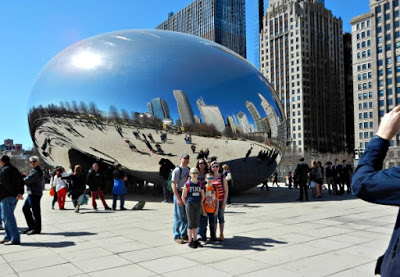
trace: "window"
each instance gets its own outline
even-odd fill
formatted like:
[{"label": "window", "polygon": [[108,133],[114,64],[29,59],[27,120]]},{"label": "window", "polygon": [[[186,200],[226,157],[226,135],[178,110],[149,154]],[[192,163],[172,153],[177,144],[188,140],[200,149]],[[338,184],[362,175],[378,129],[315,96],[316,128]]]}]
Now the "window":
[{"label": "window", "polygon": [[361,93],[359,93],[358,96],[358,100],[361,100],[362,98]]},{"label": "window", "polygon": [[383,107],[384,105],[384,101],[383,100],[379,100],[379,107]]},{"label": "window", "polygon": [[362,129],[363,128],[363,124],[361,123],[359,123],[359,129]]},{"label": "window", "polygon": [[378,70],[378,76],[383,76],[383,70]]},{"label": "window", "polygon": [[369,112],[369,117],[372,118],[373,116],[373,112]]},{"label": "window", "polygon": [[386,61],[387,64],[391,64],[392,63],[392,59],[391,58],[387,58]]},{"label": "window", "polygon": [[379,6],[375,8],[375,10],[376,14],[381,13],[381,7]]},{"label": "window", "polygon": [[384,91],[383,90],[379,90],[379,92],[378,92],[380,97],[383,97],[384,95]]},{"label": "window", "polygon": [[385,11],[390,9],[390,5],[391,4],[387,3],[384,5],[384,9]]},{"label": "window", "polygon": [[382,66],[383,64],[383,60],[378,60],[378,66]]},{"label": "window", "polygon": [[367,99],[367,93],[363,93],[363,99]]},{"label": "window", "polygon": [[364,122],[364,126],[363,126],[366,130],[368,127],[368,122]]},{"label": "window", "polygon": [[386,51],[391,51],[391,44],[387,44],[389,45],[386,45]]},{"label": "window", "polygon": [[392,92],[392,88],[388,88],[390,89],[387,89],[387,95],[392,95],[393,93]]},{"label": "window", "polygon": [[386,74],[391,74],[392,72],[392,68],[387,68],[386,72],[388,73]]},{"label": "window", "polygon": [[369,109],[370,108],[372,108],[372,102],[368,102]]},{"label": "window", "polygon": [[386,32],[387,31],[390,30],[390,24],[386,24],[385,27]]},{"label": "window", "polygon": [[378,54],[379,53],[382,53],[382,48],[383,50],[382,46],[379,46],[377,49]]},{"label": "window", "polygon": [[385,36],[386,40],[386,41],[390,41],[391,40],[391,36],[392,35],[388,34]]},{"label": "window", "polygon": [[369,122],[369,128],[373,128],[373,122]]},{"label": "window", "polygon": [[377,43],[382,43],[382,37],[377,37]]},{"label": "window", "polygon": [[392,83],[392,78],[387,78],[386,83],[387,81],[387,85],[391,85]]},{"label": "window", "polygon": [[389,99],[388,98],[387,103],[388,106],[393,105],[393,99]]}]

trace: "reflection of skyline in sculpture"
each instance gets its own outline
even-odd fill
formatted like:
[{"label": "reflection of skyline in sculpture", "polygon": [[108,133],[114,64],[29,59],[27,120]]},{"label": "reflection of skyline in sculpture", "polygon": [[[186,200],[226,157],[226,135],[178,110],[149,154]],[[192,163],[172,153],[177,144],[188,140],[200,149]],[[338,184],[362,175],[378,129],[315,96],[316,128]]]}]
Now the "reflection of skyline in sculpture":
[{"label": "reflection of skyline in sculpture", "polygon": [[167,102],[163,99],[158,97],[151,100],[152,101],[147,103],[149,109],[149,113],[153,114],[154,115],[158,118],[162,120],[165,119],[170,119],[169,109],[168,106]]},{"label": "reflection of skyline in sculpture", "polygon": [[269,125],[271,132],[271,137],[273,138],[277,138],[278,136],[278,128],[279,122],[278,124],[278,119],[274,114],[274,112],[271,106],[263,96],[259,93],[258,94],[261,100],[261,105],[263,108],[266,114],[268,119]]},{"label": "reflection of skyline in sculpture", "polygon": [[233,133],[236,134],[237,128],[236,130],[236,125],[232,116],[228,116],[227,118],[229,126],[231,127]]},{"label": "reflection of skyline in sculpture", "polygon": [[195,123],[195,121],[193,111],[189,101],[186,94],[181,90],[174,90],[173,93],[177,103],[178,112],[180,120],[181,125],[191,125]]},{"label": "reflection of skyline in sculpture", "polygon": [[255,129],[254,128],[248,121],[247,117],[243,112],[239,112],[237,115],[241,129],[242,132],[246,134],[251,132]]},{"label": "reflection of skyline in sculpture", "polygon": [[264,125],[265,123],[264,119],[263,121],[257,109],[253,103],[249,101],[246,101],[246,106],[252,116],[254,122],[256,126],[256,131],[259,132],[266,132],[267,130],[266,126]]},{"label": "reflection of skyline in sculpture", "polygon": [[225,122],[221,112],[218,106],[214,105],[206,105],[202,97],[196,101],[196,103],[202,117],[203,121],[203,123],[212,124],[215,126],[218,131],[223,132],[225,128]]}]

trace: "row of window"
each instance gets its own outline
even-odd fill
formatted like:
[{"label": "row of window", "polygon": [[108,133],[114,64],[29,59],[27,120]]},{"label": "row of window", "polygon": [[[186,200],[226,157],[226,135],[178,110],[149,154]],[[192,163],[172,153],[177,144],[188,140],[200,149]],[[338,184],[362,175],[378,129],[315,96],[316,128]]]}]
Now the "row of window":
[{"label": "row of window", "polygon": [[[390,57],[386,58],[386,64],[392,64],[392,59],[393,58]],[[397,55],[396,57],[395,55],[395,59],[396,63],[400,62],[400,55]],[[378,61],[378,66],[383,66],[383,61],[384,60],[380,59]],[[397,67],[396,70],[397,72]]]},{"label": "row of window", "polygon": [[372,138],[374,136],[373,132],[360,132],[359,135],[359,139],[365,139]]},{"label": "row of window", "polygon": [[[393,81],[393,79],[391,78],[387,78],[386,81],[386,85],[392,85]],[[384,80],[378,80],[378,85],[379,87],[383,87],[384,85]],[[400,76],[397,76],[396,79],[396,83],[400,83]],[[365,82],[363,85],[363,89],[365,84]],[[358,86],[360,89],[360,84]],[[371,86],[372,88],[372,85]]]},{"label": "row of window", "polygon": [[[384,19],[385,17],[385,21],[391,20],[390,19],[390,13],[386,13],[388,14],[385,14]],[[381,17],[377,17],[376,20],[377,24],[380,24],[382,22],[382,18]],[[398,18],[399,16],[399,11],[395,11],[394,14],[394,18]]]},{"label": "row of window", "polygon": [[371,111],[369,112],[367,112],[359,113],[359,119],[364,119],[373,118],[373,112]]},{"label": "row of window", "polygon": [[372,97],[372,92],[368,92],[370,93],[361,93],[363,94],[359,93],[358,96],[358,100],[360,100],[371,99]]},{"label": "row of window", "polygon": [[359,81],[368,79],[372,78],[372,73],[370,72],[366,72],[368,73],[358,74],[358,79]]},{"label": "row of window", "polygon": [[364,90],[372,88],[372,84],[371,82],[367,82],[369,83],[358,84],[358,88],[359,92],[360,90]]},{"label": "row of window", "polygon": [[371,55],[371,50],[369,49],[366,51],[358,52],[357,55],[357,59],[368,57],[372,56]]},{"label": "row of window", "polygon": [[369,27],[370,25],[370,20],[367,20],[363,22],[357,24],[356,27],[357,30],[362,29],[366,27]]},{"label": "row of window", "polygon": [[363,102],[365,103],[361,103],[357,104],[359,105],[358,109],[359,107],[359,110],[368,109],[372,108],[372,102]]},{"label": "row of window", "polygon": [[371,63],[364,63],[366,64],[358,65],[357,67],[357,71],[359,71],[369,69],[372,67]]},{"label": "row of window", "polygon": [[[393,99],[387,99],[387,106],[392,106],[393,104]],[[382,107],[384,107],[384,100],[379,100],[379,105],[380,109]],[[396,99],[396,105],[399,105],[400,103],[400,98]]]},{"label": "row of window", "polygon": [[364,41],[360,43],[357,43],[357,49],[368,47],[371,45],[369,38],[368,40]]},{"label": "row of window", "polygon": [[359,129],[364,129],[373,128],[373,123],[372,121],[370,122],[360,122],[359,125]]},{"label": "row of window", "polygon": [[[386,91],[386,95],[391,95],[393,94],[393,90],[392,88],[388,88]],[[384,95],[384,90],[380,90],[378,91],[379,97],[383,97]],[[396,87],[396,94],[400,94],[400,87]]]},{"label": "row of window", "polygon": [[[391,34],[386,34],[385,37],[386,41],[390,41],[391,39]],[[377,37],[377,42],[378,44],[383,42],[382,36],[378,36],[380,37]],[[395,34],[395,39],[399,38],[400,36],[400,32],[398,31],[397,31],[393,34]],[[396,48],[398,48],[397,43],[396,44]]]},{"label": "row of window", "polygon": [[356,36],[357,40],[362,39],[368,37],[370,37],[371,33],[370,30],[366,30],[368,31],[364,31],[360,33],[357,33]]}]

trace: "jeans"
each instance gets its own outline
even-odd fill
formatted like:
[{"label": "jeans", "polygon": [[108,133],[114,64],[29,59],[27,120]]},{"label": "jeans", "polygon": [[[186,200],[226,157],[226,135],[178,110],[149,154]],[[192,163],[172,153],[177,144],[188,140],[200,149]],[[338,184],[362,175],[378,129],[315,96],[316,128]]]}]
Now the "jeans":
[{"label": "jeans", "polygon": [[59,190],[56,194],[58,198],[57,197],[58,204],[60,209],[64,209],[66,198],[66,189],[64,186],[63,188]]},{"label": "jeans", "polygon": [[177,200],[175,196],[175,194],[173,198],[174,202],[174,216],[173,229],[174,239],[177,239],[187,237],[187,229],[188,225],[186,213],[185,209],[185,205],[179,206],[177,202]]},{"label": "jeans", "polygon": [[29,231],[30,230],[34,230],[37,232],[41,232],[41,213],[40,202],[42,195],[37,195],[29,194],[26,199],[22,209],[28,226]]},{"label": "jeans", "polygon": [[57,193],[54,187],[54,194],[52,202],[52,207],[53,209],[55,204],[58,200],[58,198]]},{"label": "jeans", "polygon": [[167,180],[165,179],[163,179],[163,190],[164,200],[166,201],[170,201],[171,199],[170,192],[168,190],[167,185],[168,187]]},{"label": "jeans", "polygon": [[210,232],[210,236],[212,241],[216,240],[215,229],[215,218],[214,213],[207,213],[207,216],[200,215],[200,224],[198,228],[198,233],[201,237],[203,241],[206,241],[207,239],[206,233],[207,231],[207,220],[208,220]]},{"label": "jeans", "polygon": [[20,242],[20,234],[18,230],[16,220],[14,215],[14,211],[18,201],[15,197],[6,197],[0,201],[1,215],[2,218],[4,222],[4,228],[5,230],[4,239],[12,241],[18,243]]},{"label": "jeans", "polygon": [[114,194],[113,195],[113,202],[112,207],[114,211],[116,208],[116,202],[119,195],[120,197],[120,209],[124,208],[124,194],[118,194],[120,195]]}]

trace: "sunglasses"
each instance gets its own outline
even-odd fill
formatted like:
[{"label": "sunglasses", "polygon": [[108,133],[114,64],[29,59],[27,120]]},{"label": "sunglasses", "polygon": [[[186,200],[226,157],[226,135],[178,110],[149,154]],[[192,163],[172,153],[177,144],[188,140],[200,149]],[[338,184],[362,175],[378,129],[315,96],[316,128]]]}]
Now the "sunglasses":
[{"label": "sunglasses", "polygon": [[199,165],[205,165],[207,163],[199,163]]},{"label": "sunglasses", "polygon": [[211,177],[207,177],[207,180],[213,180],[215,178]]},{"label": "sunglasses", "polygon": [[215,165],[213,166],[211,167],[213,168],[219,168],[219,165]]},{"label": "sunglasses", "polygon": [[192,174],[197,175],[200,173],[198,172],[192,172]]},{"label": "sunglasses", "polygon": [[186,157],[182,159],[189,160],[189,157]]},{"label": "sunglasses", "polygon": [[38,161],[30,161],[30,164],[33,164],[37,162]]}]

